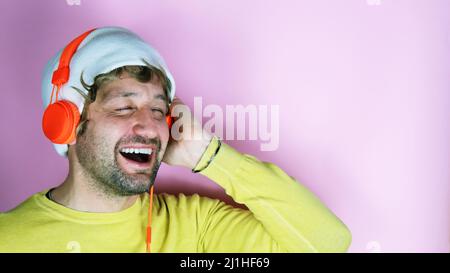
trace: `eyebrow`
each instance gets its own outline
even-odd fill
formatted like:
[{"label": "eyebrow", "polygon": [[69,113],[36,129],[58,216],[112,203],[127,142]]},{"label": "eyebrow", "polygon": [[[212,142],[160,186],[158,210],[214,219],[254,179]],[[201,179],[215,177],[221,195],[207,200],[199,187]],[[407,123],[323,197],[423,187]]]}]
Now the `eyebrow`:
[{"label": "eyebrow", "polygon": [[[103,99],[103,103],[105,103],[110,100],[123,97],[139,97],[140,95],[139,93],[132,91],[120,91],[116,92],[112,91],[114,92],[109,92]],[[167,96],[164,94],[158,94],[154,96],[153,99],[158,99],[163,101],[168,109],[169,109],[169,104]]]},{"label": "eyebrow", "polygon": [[155,99],[159,99],[163,101],[164,102],[167,109],[167,111],[171,112],[170,111],[169,102],[167,96],[164,94],[158,94],[153,97]]},{"label": "eyebrow", "polygon": [[129,91],[122,91],[116,92],[112,91],[114,92],[109,92],[104,96],[103,101],[104,102],[106,102],[112,99],[118,98],[121,97],[126,97],[137,96],[139,95],[135,92]]},{"label": "eyebrow", "polygon": [[162,100],[167,104],[168,104],[168,100],[166,95],[164,94],[165,95],[161,94],[157,94],[159,95],[155,95],[154,98],[154,99],[158,99]]}]

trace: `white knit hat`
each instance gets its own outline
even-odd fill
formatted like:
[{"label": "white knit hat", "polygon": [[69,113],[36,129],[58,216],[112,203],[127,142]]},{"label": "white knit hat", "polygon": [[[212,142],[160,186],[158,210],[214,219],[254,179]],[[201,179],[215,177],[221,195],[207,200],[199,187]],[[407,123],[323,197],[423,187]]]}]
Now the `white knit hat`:
[{"label": "white knit hat", "polygon": [[[145,66],[146,62],[151,65],[163,71],[170,81],[169,99],[172,101],[175,94],[175,82],[163,59],[157,51],[135,34],[125,28],[117,27],[105,27],[101,28],[97,28],[84,39],[71,59],[69,81],[63,86],[58,95],[58,100],[67,100],[77,105],[79,112],[82,113],[84,105],[84,97],[75,90],[76,88],[88,96],[88,92],[83,86],[80,80],[82,73],[84,82],[89,85],[92,85],[96,76],[103,73],[107,73],[117,68],[127,65],[141,65]],[[48,106],[53,86],[51,82],[53,72],[58,68],[59,63],[59,59],[64,48],[62,48],[46,65],[42,78],[42,96],[44,109]],[[68,144],[54,144],[56,151],[62,156],[67,157]]]}]

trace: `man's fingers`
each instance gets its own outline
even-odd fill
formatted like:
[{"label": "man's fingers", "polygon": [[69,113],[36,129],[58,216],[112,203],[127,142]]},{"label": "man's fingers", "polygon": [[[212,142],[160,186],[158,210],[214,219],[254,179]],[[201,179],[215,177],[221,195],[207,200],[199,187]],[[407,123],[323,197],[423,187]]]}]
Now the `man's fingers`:
[{"label": "man's fingers", "polygon": [[170,108],[171,112],[173,108],[177,105],[184,105],[184,103],[179,98],[175,96],[170,106]]}]

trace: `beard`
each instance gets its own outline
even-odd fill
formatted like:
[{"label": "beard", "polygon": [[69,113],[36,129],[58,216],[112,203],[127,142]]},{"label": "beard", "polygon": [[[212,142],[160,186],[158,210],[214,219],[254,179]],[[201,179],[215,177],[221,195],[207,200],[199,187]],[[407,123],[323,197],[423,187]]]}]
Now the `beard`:
[{"label": "beard", "polygon": [[[159,139],[150,139],[137,135],[120,139],[116,144],[112,153],[106,137],[99,137],[94,135],[87,129],[83,134],[78,136],[75,150],[78,160],[84,171],[89,177],[90,184],[107,196],[130,196],[140,194],[147,192],[154,182],[161,163],[159,156],[161,145]],[[131,174],[127,173],[119,167],[117,159],[120,156],[119,147],[124,144],[155,144],[157,148],[155,152],[155,161],[151,169],[151,173],[138,172]]]}]

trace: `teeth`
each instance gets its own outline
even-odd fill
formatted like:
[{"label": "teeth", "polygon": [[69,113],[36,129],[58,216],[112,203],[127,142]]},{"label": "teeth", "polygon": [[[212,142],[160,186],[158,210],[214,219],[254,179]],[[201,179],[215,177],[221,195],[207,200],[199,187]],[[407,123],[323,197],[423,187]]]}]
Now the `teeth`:
[{"label": "teeth", "polygon": [[119,151],[126,153],[133,153],[137,154],[139,153],[144,154],[148,154],[149,156],[152,152],[152,149],[146,148],[123,148]]}]

